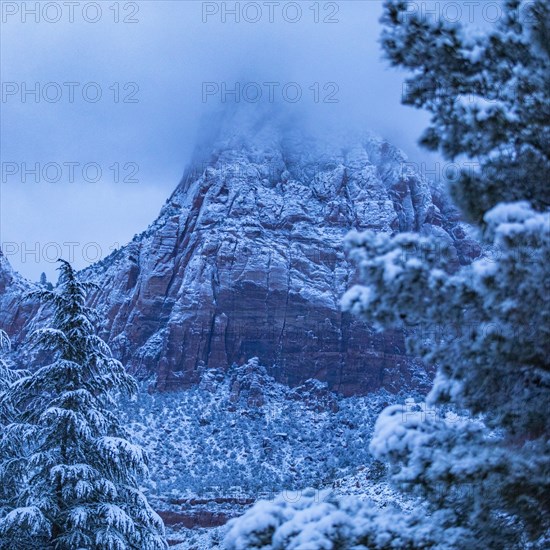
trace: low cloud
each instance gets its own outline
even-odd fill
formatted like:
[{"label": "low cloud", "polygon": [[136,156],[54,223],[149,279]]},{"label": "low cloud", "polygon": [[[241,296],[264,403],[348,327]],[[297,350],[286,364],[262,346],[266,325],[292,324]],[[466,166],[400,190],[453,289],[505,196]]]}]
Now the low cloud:
[{"label": "low cloud", "polygon": [[[99,3],[101,13],[87,2],[74,3],[72,16],[65,3],[51,2],[47,12],[33,13],[35,2],[2,2],[2,160],[0,242],[19,243],[19,251],[9,257],[14,267],[35,281],[42,270],[55,279],[55,264],[35,255],[21,253],[49,243],[98,243],[103,257],[113,245],[123,244],[153,221],[165,200],[177,185],[210,115],[237,103],[252,106],[257,102],[280,104],[298,114],[320,132],[334,124],[373,131],[405,150],[413,160],[433,163],[435,157],[421,150],[415,143],[427,122],[426,115],[400,104],[405,74],[388,68],[379,46],[381,2],[192,2],[148,1],[131,3]],[[85,258],[74,257],[78,268],[88,265]]]}]

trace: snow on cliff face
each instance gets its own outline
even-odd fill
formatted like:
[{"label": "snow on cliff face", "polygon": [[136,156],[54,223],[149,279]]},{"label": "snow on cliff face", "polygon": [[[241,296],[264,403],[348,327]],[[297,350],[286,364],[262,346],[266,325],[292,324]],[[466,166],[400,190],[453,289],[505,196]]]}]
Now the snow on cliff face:
[{"label": "snow on cliff face", "polygon": [[[375,334],[361,322],[340,311],[339,299],[353,281],[353,269],[346,260],[343,241],[349,229],[373,229],[386,232],[413,230],[436,235],[447,240],[466,239],[459,221],[423,177],[411,170],[403,153],[383,140],[370,136],[337,145],[328,140],[310,139],[295,130],[285,130],[257,121],[242,130],[226,129],[190,169],[163,208],[158,219],[128,245],[82,273],[83,277],[98,283],[100,288],[89,297],[104,317],[103,333],[117,356],[136,374],[156,373],[158,390],[194,385],[202,367],[223,368],[257,355],[279,380],[293,386],[313,377],[328,382],[330,388],[348,395],[384,388],[397,390],[423,370],[406,356],[401,333]],[[464,241],[456,241],[459,258]]]},{"label": "snow on cliff face", "polygon": [[415,365],[405,358],[401,334],[374,334],[364,324],[340,312],[339,301],[354,276],[345,256],[343,238],[350,229],[374,229],[386,232],[410,230],[434,233],[449,240],[457,222],[446,218],[434,201],[427,181],[407,168],[405,155],[384,141],[369,136],[345,147],[307,138],[295,131],[281,132],[265,124],[244,133],[233,131],[216,142],[203,160],[192,166],[161,212],[159,219],[132,243],[85,274],[100,284],[101,290],[91,297],[106,317],[105,331],[120,357],[136,372],[156,371],[159,390],[195,384],[201,366],[222,368],[257,355],[264,365],[273,366],[277,379],[294,385],[314,376],[328,382],[331,388],[347,394],[373,390],[383,386],[394,390],[410,382]]},{"label": "snow on cliff face", "polygon": [[26,303],[22,301],[22,297],[28,292],[34,289],[35,286],[24,278],[13,269],[0,248],[0,329],[4,330],[11,336],[19,334],[29,322],[33,315],[36,309],[31,303]]}]

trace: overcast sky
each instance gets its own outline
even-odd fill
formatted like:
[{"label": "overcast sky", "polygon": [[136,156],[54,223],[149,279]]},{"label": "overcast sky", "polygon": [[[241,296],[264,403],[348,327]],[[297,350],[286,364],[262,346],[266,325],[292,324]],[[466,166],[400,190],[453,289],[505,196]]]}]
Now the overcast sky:
[{"label": "overcast sky", "polygon": [[[320,120],[336,119],[372,130],[404,149],[412,159],[434,163],[438,159],[420,150],[416,142],[428,119],[426,114],[400,105],[404,73],[388,67],[379,48],[381,2],[377,0],[328,2],[303,1],[298,3],[240,2],[240,22],[230,10],[236,2],[157,1],[86,3],[42,2],[39,14],[28,13],[36,2],[2,2],[1,53],[2,80],[1,123],[2,170],[0,220],[0,241],[12,265],[26,276],[36,281],[42,270],[55,279],[55,257],[59,250],[80,269],[124,243],[154,220],[167,197],[176,186],[189,160],[204,112],[223,106],[222,88],[233,89],[236,81],[253,84],[241,89],[241,101],[253,100],[260,89],[265,97],[272,91],[274,103],[293,100],[300,89],[302,96],[291,108],[302,109]],[[39,174],[32,173],[38,163]]]}]

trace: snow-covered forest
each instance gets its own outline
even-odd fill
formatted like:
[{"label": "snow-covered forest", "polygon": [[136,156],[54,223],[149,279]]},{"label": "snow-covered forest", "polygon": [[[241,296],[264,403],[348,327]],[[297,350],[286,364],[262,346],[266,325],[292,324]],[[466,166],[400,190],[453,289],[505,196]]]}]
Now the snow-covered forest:
[{"label": "snow-covered forest", "polygon": [[57,283],[28,281],[11,267],[4,247],[0,262],[0,550],[151,550],[168,548],[245,550],[536,549],[550,548],[550,156],[550,8],[546,0],[503,0],[500,19],[481,26],[426,16],[408,0],[383,0],[380,43],[385,65],[402,71],[405,105],[429,114],[429,123],[418,136],[422,147],[463,168],[447,187],[418,172],[402,151],[378,137],[327,136],[309,140],[293,126],[274,129],[276,115],[231,113],[219,126],[219,135],[206,143],[153,224],[130,242],[82,271],[59,257]]}]

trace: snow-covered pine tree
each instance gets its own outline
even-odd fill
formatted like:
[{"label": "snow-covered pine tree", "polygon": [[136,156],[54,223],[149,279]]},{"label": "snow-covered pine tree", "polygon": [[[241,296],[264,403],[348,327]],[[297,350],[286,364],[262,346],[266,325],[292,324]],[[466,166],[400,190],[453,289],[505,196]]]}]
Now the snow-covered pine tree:
[{"label": "snow-covered pine tree", "polygon": [[53,290],[53,285],[47,280],[47,276],[43,271],[40,276],[39,283],[40,286],[48,290]]},{"label": "snow-covered pine tree", "polygon": [[9,337],[6,332],[0,329],[0,392],[4,391],[9,387],[10,383],[14,381],[16,372],[11,369],[5,356],[11,349],[11,342]]},{"label": "snow-covered pine tree", "polygon": [[72,550],[81,548],[103,550],[153,550],[166,548],[162,521],[151,508],[139,487],[138,480],[147,473],[147,460],[143,450],[130,442],[116,415],[115,395],[120,392],[131,394],[136,391],[136,382],[125,371],[121,363],[113,358],[107,345],[96,335],[94,330],[95,312],[85,305],[85,295],[91,284],[79,282],[69,262],[61,260],[59,284],[54,291],[40,290],[31,294],[53,305],[54,314],[51,328],[39,329],[31,337],[42,351],[54,354],[53,362],[12,383],[3,395],[3,401],[18,413],[7,430],[17,431],[26,443],[26,478],[9,505],[2,508],[0,519],[0,549]]},{"label": "snow-covered pine tree", "polygon": [[[0,466],[5,456],[5,427],[11,420],[8,410],[2,406],[2,397],[13,381],[13,372],[4,356],[11,348],[11,342],[8,336],[4,331],[0,329]],[[1,465],[0,468],[0,508],[4,501],[4,494],[5,484],[3,479]]]},{"label": "snow-covered pine tree", "polygon": [[[343,300],[344,307],[378,328],[417,327],[409,341],[410,351],[439,367],[426,407],[391,407],[380,416],[370,449],[375,456],[390,463],[395,479],[428,499],[434,515],[426,521],[440,522],[443,548],[447,529],[461,529],[468,548],[525,548],[527,544],[548,544],[550,521],[550,393],[548,271],[550,263],[550,157],[550,41],[550,8],[545,0],[505,0],[502,17],[491,30],[473,32],[460,24],[426,17],[404,0],[385,0],[383,46],[393,65],[412,70],[405,102],[432,113],[431,125],[423,136],[423,143],[452,160],[467,158],[462,176],[450,189],[465,217],[477,224],[484,254],[470,265],[457,270],[445,245],[421,235],[352,234],[349,238],[352,257],[359,263],[364,283],[349,290]],[[437,413],[449,404],[469,414],[467,422]]]},{"label": "snow-covered pine tree", "polygon": [[407,69],[411,74],[405,84],[402,103],[431,112],[431,123],[421,137],[421,143],[430,150],[440,150],[446,158],[459,161],[463,168],[461,175],[451,182],[451,191],[454,199],[468,220],[482,225],[485,213],[500,202],[527,200],[536,210],[545,210],[550,203],[549,168],[548,152],[550,139],[549,117],[550,71],[548,65],[550,50],[549,25],[550,9],[546,0],[504,0],[495,24],[486,29],[480,29],[468,23],[449,22],[445,17],[446,10],[439,6],[441,13],[439,17],[427,12],[424,6],[408,0],[386,0],[383,21],[385,25],[382,40],[383,47],[392,65]]},{"label": "snow-covered pine tree", "polygon": [[5,398],[6,393],[12,384],[19,378],[27,373],[21,370],[15,370],[6,356],[11,349],[11,342],[8,336],[4,331],[0,329],[0,518],[9,511],[24,477],[25,466],[24,453],[24,439],[20,430],[15,427],[13,423],[17,413]]}]

